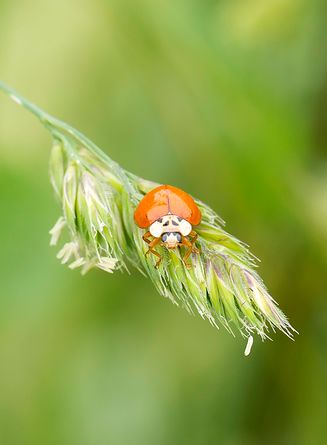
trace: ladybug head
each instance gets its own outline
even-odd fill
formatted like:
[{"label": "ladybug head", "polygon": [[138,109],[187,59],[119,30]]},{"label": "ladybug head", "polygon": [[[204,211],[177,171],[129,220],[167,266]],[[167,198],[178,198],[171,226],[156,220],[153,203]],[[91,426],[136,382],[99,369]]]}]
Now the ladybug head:
[{"label": "ladybug head", "polygon": [[151,225],[149,229],[151,235],[157,238],[161,237],[167,248],[172,248],[176,247],[178,243],[182,242],[182,236],[186,236],[190,234],[192,228],[191,224],[187,221],[177,216],[178,215],[169,214],[160,218],[153,223]]},{"label": "ladybug head", "polygon": [[162,234],[161,238],[166,248],[170,249],[174,249],[182,240],[182,235],[178,232],[166,232]]}]

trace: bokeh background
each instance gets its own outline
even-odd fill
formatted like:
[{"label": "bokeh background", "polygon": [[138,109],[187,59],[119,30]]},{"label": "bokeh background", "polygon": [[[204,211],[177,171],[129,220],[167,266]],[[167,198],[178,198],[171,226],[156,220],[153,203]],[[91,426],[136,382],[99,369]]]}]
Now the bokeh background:
[{"label": "bokeh background", "polygon": [[192,317],[157,295],[150,281],[140,276],[92,271],[85,277],[58,264],[47,233],[60,213],[48,181],[49,135],[32,116],[1,94],[0,99],[0,445],[154,445],[178,444],[271,445],[318,445],[327,443],[327,285],[327,171],[326,146],[327,88],[326,3],[322,0],[179,0],[173,1],[139,0],[0,0],[0,78],[50,113],[77,127],[124,167],[145,178],[179,186],[211,205],[227,222],[227,230],[247,242],[262,261],[259,272],[299,333],[294,343],[279,333],[264,344],[256,338],[250,358],[243,357],[244,340],[214,329],[198,317]]}]

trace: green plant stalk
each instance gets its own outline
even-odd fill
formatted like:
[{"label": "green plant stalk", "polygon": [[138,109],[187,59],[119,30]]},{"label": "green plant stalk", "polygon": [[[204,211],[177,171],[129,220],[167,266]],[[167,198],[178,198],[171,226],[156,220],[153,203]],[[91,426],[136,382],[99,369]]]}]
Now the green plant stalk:
[{"label": "green plant stalk", "polygon": [[51,116],[18,94],[11,88],[0,82],[0,89],[37,117],[54,138],[50,159],[50,176],[52,185],[61,206],[62,215],[50,232],[52,245],[56,245],[64,229],[68,234],[70,241],[64,245],[58,254],[59,259],[73,269],[80,267],[83,274],[95,266],[110,273],[119,268],[127,270],[130,264],[151,279],[160,294],[192,313],[197,312],[215,326],[223,325],[233,336],[235,327],[244,337],[250,338],[256,332],[262,339],[269,338],[269,331],[279,329],[289,337],[293,338],[294,329],[268,292],[254,268],[255,260],[246,245],[224,230],[224,221],[207,205],[196,199],[202,213],[202,222],[196,229],[199,236],[196,244],[201,253],[191,255],[192,268],[187,270],[181,260],[180,252],[158,248],[165,259],[157,270],[154,259],[145,255],[147,247],[142,238],[142,231],[135,224],[133,218],[135,207],[145,194],[159,184],[141,178],[123,169],[83,134],[61,121]]}]

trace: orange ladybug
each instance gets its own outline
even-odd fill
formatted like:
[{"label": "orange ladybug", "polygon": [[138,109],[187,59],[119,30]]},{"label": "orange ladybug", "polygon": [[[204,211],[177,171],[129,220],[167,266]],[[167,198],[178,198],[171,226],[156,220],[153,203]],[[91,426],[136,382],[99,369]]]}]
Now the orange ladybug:
[{"label": "orange ladybug", "polygon": [[184,263],[187,267],[191,266],[186,262],[192,252],[199,253],[194,244],[198,236],[191,226],[200,224],[201,218],[201,212],[192,197],[179,188],[168,185],[162,185],[157,187],[145,195],[138,205],[135,211],[134,216],[135,223],[141,228],[149,230],[143,236],[143,240],[150,246],[146,254],[152,253],[159,258],[155,266],[158,267],[163,257],[154,248],[159,244],[169,249],[174,249],[180,246],[186,246],[187,250],[183,258]]}]

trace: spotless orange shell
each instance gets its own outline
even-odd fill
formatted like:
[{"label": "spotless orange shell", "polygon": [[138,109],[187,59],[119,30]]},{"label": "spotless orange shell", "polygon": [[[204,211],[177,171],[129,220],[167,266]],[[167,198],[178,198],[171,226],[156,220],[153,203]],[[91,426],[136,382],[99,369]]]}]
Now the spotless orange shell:
[{"label": "spotless orange shell", "polygon": [[201,220],[201,212],[191,196],[182,190],[176,187],[168,185],[161,185],[146,194],[139,204],[135,211],[134,216],[136,224],[141,228],[148,228],[153,222],[166,215],[172,214],[184,219],[193,225],[199,224]]}]

